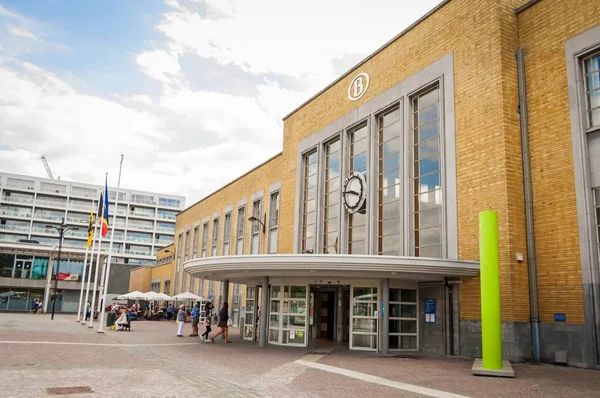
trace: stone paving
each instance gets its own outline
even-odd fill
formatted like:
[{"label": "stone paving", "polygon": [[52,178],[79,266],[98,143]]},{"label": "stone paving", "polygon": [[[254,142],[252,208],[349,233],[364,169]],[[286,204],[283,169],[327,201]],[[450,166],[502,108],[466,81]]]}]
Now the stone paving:
[{"label": "stone paving", "polygon": [[[547,365],[513,364],[517,377],[513,379],[484,378],[471,376],[470,369],[473,361],[468,359],[416,357],[404,358],[376,356],[370,353],[335,350],[329,355],[308,356],[305,349],[270,346],[262,349],[254,343],[242,340],[236,329],[231,329],[232,345],[218,339],[216,344],[200,342],[198,338],[175,336],[175,322],[133,322],[131,332],[107,331],[103,334],[97,333],[97,323],[93,329],[77,324],[73,316],[58,315],[53,322],[47,315],[15,314],[0,314],[0,397],[50,397],[45,388],[52,387],[90,386],[95,393],[75,396],[82,397],[304,397],[423,397],[416,393],[366,381],[368,377],[376,376],[392,383],[404,383],[437,390],[439,397],[448,397],[454,394],[470,397],[585,397],[600,396],[600,372]],[[363,379],[317,369],[294,362],[311,356],[315,363],[332,366],[343,372],[353,371],[365,373]],[[185,324],[184,335],[191,333],[191,325]]]}]

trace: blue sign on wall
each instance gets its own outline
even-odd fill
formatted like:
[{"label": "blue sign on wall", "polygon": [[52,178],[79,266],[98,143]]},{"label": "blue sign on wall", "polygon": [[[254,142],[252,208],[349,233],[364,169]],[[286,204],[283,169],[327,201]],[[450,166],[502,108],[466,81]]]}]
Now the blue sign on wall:
[{"label": "blue sign on wall", "polygon": [[557,322],[566,322],[566,314],[560,313],[555,313],[554,316],[554,321]]},{"label": "blue sign on wall", "polygon": [[427,299],[426,301],[425,299],[425,323],[436,323],[436,300],[431,299]]}]

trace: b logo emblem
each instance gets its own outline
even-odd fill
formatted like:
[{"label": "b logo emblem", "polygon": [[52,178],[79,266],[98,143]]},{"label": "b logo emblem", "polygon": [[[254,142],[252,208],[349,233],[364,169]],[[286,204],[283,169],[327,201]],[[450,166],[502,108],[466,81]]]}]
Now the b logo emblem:
[{"label": "b logo emblem", "polygon": [[361,98],[364,94],[368,88],[369,84],[369,75],[363,72],[357,75],[352,81],[348,89],[348,97],[351,101],[355,101]]}]

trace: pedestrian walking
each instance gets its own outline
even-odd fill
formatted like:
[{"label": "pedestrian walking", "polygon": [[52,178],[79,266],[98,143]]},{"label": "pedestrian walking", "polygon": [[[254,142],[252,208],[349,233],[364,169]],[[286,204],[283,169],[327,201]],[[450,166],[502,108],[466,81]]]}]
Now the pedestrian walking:
[{"label": "pedestrian walking", "polygon": [[199,308],[198,303],[195,303],[193,307],[191,312],[192,322],[192,328],[193,328],[192,332],[193,333],[188,336],[191,337],[198,336],[198,327],[200,315],[200,311]]},{"label": "pedestrian walking", "polygon": [[224,302],[222,307],[219,313],[219,320],[218,327],[221,329],[215,335],[211,337],[212,342],[214,343],[217,336],[224,334],[226,343],[232,343],[228,338],[228,322],[229,318],[228,311],[228,303]]},{"label": "pedestrian walking", "polygon": [[90,319],[91,315],[91,301],[88,301],[86,305],[86,310],[85,321],[88,321]]},{"label": "pedestrian walking", "polygon": [[211,331],[211,321],[213,314],[212,315],[212,310],[215,306],[211,303],[213,302],[208,301],[205,306],[205,317],[204,321],[205,331],[202,336],[202,337],[205,342],[209,341],[209,335]]},{"label": "pedestrian walking", "polygon": [[179,337],[183,337],[183,328],[185,323],[186,317],[185,306],[180,304],[179,309],[177,316],[178,327],[177,336]]}]

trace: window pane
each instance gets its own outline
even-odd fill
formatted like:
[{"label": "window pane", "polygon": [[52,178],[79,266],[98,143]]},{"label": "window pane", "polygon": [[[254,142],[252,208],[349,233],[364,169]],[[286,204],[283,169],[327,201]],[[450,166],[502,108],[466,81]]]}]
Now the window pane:
[{"label": "window pane", "polygon": [[279,313],[281,308],[280,301],[276,300],[272,300],[274,301],[271,301],[271,307],[270,311],[273,313]]},{"label": "window pane", "polygon": [[600,109],[596,109],[596,110],[589,112],[589,120],[590,126],[595,126],[600,125]]},{"label": "window pane", "polygon": [[350,229],[349,238],[350,241],[357,241],[364,240],[365,238],[366,227],[364,226],[358,226]]},{"label": "window pane", "polygon": [[416,130],[415,134],[415,138],[418,142],[427,140],[436,136],[439,134],[439,120],[434,122],[420,127]]},{"label": "window pane", "polygon": [[353,332],[360,332],[377,333],[377,320],[375,319],[357,318],[353,318],[353,322],[352,324],[353,328]]},{"label": "window pane", "polygon": [[419,161],[415,162],[415,176],[420,176],[434,172],[440,170],[440,161],[439,156],[436,156],[424,159]]},{"label": "window pane", "polygon": [[424,109],[439,101],[438,95],[439,91],[440,90],[436,89],[424,94],[420,95],[418,99],[419,110]]},{"label": "window pane", "polygon": [[270,317],[269,326],[272,327],[278,328],[279,326],[280,315],[270,315]]},{"label": "window pane", "polygon": [[423,176],[419,178],[419,192],[421,193],[425,192],[432,191],[441,187],[440,172],[435,172],[430,174]]},{"label": "window pane", "polygon": [[417,337],[415,336],[401,336],[401,349],[417,349]]},{"label": "window pane", "polygon": [[365,287],[355,287],[353,290],[353,298],[354,300],[358,300],[377,301],[377,288]]},{"label": "window pane", "polygon": [[355,347],[365,348],[376,349],[376,336],[372,335],[352,335],[352,346]]},{"label": "window pane", "polygon": [[400,317],[407,318],[416,318],[417,316],[417,312],[416,305],[403,305],[405,304],[401,305],[401,312]]},{"label": "window pane", "polygon": [[401,133],[401,127],[402,127],[401,123],[395,123],[393,124],[388,126],[380,130],[379,141],[380,144],[396,138],[400,137]]},{"label": "window pane", "polygon": [[441,225],[441,209],[442,208],[438,207],[431,210],[418,213],[419,226],[422,228],[432,227]]},{"label": "window pane", "polygon": [[349,254],[366,254],[366,249],[365,242],[364,240],[362,241],[349,242],[348,250]]},{"label": "window pane", "polygon": [[423,211],[435,209],[441,205],[441,190],[438,190],[418,195],[417,199],[418,201],[418,208],[414,209],[416,211]]},{"label": "window pane", "polygon": [[360,302],[355,302],[353,305],[353,316],[364,316],[371,317],[375,316],[374,312],[377,308],[377,304],[376,303],[366,302],[362,302],[358,301]]},{"label": "window pane", "polygon": [[393,254],[398,255],[400,248],[400,235],[393,235],[391,236],[386,236],[382,238],[382,245],[380,251],[384,253],[388,253],[387,255],[389,255],[389,253],[395,253]]},{"label": "window pane", "polygon": [[418,249],[419,253],[418,256],[420,257],[441,258],[442,258],[442,245],[438,245],[436,246],[423,247]]},{"label": "window pane", "polygon": [[[269,342],[278,343],[279,334],[279,330],[277,329],[269,329]],[[250,334],[248,337],[249,337],[252,335]]]},{"label": "window pane", "polygon": [[379,118],[380,127],[385,127],[397,122],[400,118],[400,113],[399,108],[396,108],[396,109],[392,111],[387,113]]},{"label": "window pane", "polygon": [[[306,286],[292,286],[290,287],[289,288],[289,298],[298,298],[305,299],[306,297]],[[284,297],[288,298],[288,294]]]},{"label": "window pane", "polygon": [[402,289],[401,292],[401,297],[400,301],[407,303],[416,303],[417,299],[417,294],[416,290],[412,289]]},{"label": "window pane", "polygon": [[400,203],[397,199],[396,201],[390,202],[387,203],[381,206],[380,207],[380,214],[382,214],[382,219],[387,219],[395,217],[398,217],[400,213]]},{"label": "window pane", "polygon": [[380,162],[380,172],[384,173],[393,170],[397,169],[401,166],[400,161],[400,157],[398,153],[386,153],[384,158]]},{"label": "window pane", "polygon": [[[588,94],[588,102],[589,108],[595,108],[600,107],[600,90],[596,90],[589,93]],[[597,75],[600,75],[600,73],[597,73]]]},{"label": "window pane", "polygon": [[304,316],[284,316],[283,319],[283,328],[299,328],[304,329],[306,322],[306,317]]},{"label": "window pane", "polygon": [[420,247],[424,246],[437,245],[441,244],[441,227],[434,227],[436,228],[420,229],[418,235],[419,237],[417,245]]}]

